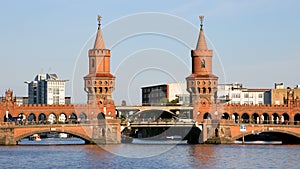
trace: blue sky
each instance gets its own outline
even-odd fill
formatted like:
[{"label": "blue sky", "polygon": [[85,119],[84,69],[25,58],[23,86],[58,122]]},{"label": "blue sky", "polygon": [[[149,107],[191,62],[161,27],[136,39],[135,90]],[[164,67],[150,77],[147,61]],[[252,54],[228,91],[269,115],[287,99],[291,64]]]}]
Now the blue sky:
[{"label": "blue sky", "polygon": [[[218,69],[223,66],[225,77],[217,73],[225,83],[238,82],[243,83],[245,87],[272,88],[275,82],[284,82],[286,86],[294,87],[296,84],[300,84],[298,69],[300,61],[299,53],[300,25],[299,21],[300,13],[298,9],[300,2],[296,0],[288,0],[284,1],[274,0],[215,0],[211,1],[197,0],[186,1],[172,0],[159,1],[155,0],[151,1],[125,0],[121,1],[77,0],[54,0],[32,1],[12,0],[10,1],[1,1],[0,12],[0,55],[1,59],[0,92],[4,93],[6,89],[10,88],[14,90],[16,95],[21,96],[27,95],[27,87],[23,82],[33,80],[36,74],[49,72],[57,73],[60,78],[69,80],[67,87],[67,95],[72,96],[74,91],[72,91],[75,68],[79,57],[87,57],[87,51],[80,51],[91,48],[94,38],[90,39],[94,34],[97,28],[96,17],[99,13],[103,17],[102,24],[104,31],[105,42],[109,41],[109,35],[113,33],[105,29],[115,21],[128,16],[151,12],[167,14],[176,17],[197,29],[199,28],[199,15],[205,15],[205,33],[209,41],[209,47],[214,50],[214,56],[222,64],[214,64],[214,69]],[[155,43],[155,37],[142,36],[147,43],[141,44],[139,38],[128,40],[112,49],[112,72],[117,74],[117,67],[122,59],[114,59],[122,56],[122,51],[130,55],[147,46],[158,48],[151,43]],[[183,72],[189,71],[190,49],[187,47],[177,47],[175,43],[168,43],[159,47],[163,53],[174,53],[179,56],[187,66]],[[132,104],[139,102],[139,88],[137,84],[130,86],[135,87],[136,94],[132,93]],[[154,83],[172,82],[172,78],[159,78]],[[184,35],[197,39],[198,34],[189,35],[185,30],[178,30]],[[120,93],[120,97],[116,96],[116,103],[121,102],[123,90],[115,89]],[[156,19],[147,21],[156,25]],[[106,47],[112,47],[112,44],[107,43]],[[185,79],[175,79],[181,82]],[[135,28],[134,23],[129,23]],[[123,31],[121,25],[119,31]],[[144,83],[151,83],[151,80]],[[175,30],[180,28],[170,28]]]}]

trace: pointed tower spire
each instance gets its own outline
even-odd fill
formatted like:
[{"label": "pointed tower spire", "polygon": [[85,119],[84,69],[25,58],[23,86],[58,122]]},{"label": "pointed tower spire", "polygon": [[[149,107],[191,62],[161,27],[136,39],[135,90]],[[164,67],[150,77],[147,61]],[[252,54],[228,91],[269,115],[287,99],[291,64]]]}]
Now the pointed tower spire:
[{"label": "pointed tower spire", "polygon": [[204,33],[203,28],[203,24],[204,16],[199,16],[201,24],[200,25],[200,32],[197,45],[196,50],[208,50],[206,42]]},{"label": "pointed tower spire", "polygon": [[98,22],[98,29],[96,38],[94,46],[94,49],[105,49],[104,41],[102,35],[101,26],[100,28],[101,24],[101,18],[102,18],[99,14],[98,16],[98,20],[97,18]]}]

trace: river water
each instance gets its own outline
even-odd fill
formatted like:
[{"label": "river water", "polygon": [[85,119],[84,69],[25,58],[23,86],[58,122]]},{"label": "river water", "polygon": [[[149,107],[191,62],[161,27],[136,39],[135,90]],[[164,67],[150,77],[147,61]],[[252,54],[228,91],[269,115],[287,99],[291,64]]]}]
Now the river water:
[{"label": "river water", "polygon": [[118,145],[107,145],[103,146],[95,145],[46,145],[48,146],[38,145],[0,146],[0,168],[104,168],[106,169],[123,168],[127,169],[132,168],[178,168],[182,169],[197,168],[254,168],[300,168],[300,145],[292,145],[180,145],[160,144],[154,145],[132,144],[120,144]]}]

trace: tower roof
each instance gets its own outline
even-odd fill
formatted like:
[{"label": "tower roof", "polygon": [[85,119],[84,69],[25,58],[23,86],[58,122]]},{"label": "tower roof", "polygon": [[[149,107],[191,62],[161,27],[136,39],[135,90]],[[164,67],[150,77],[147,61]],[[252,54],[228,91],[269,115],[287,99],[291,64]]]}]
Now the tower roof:
[{"label": "tower roof", "polygon": [[102,35],[101,26],[100,28],[101,23],[100,25],[101,20],[101,16],[98,16],[98,27],[97,34],[94,45],[94,49],[105,49],[104,41]]},{"label": "tower roof", "polygon": [[196,50],[208,50],[206,42],[204,33],[203,28],[203,21],[204,17],[202,16],[200,16],[201,25],[200,32],[198,39],[198,44],[197,42]]}]

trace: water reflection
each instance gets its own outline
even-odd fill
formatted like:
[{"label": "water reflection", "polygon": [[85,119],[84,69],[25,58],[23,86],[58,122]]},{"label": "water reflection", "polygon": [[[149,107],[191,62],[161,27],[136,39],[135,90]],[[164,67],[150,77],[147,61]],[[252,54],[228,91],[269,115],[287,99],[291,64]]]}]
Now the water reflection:
[{"label": "water reflection", "polygon": [[[178,145],[171,147],[168,145],[144,145],[120,144],[118,145],[107,145],[103,146],[95,145],[45,146],[0,146],[0,158],[1,168],[17,168],[21,167],[38,168],[185,168],[183,169],[196,168],[243,168],[300,168],[299,159],[300,146],[296,145],[292,146],[288,145]],[[122,153],[122,156],[117,155]]]},{"label": "water reflection", "polygon": [[217,146],[213,145],[200,145],[202,146],[196,145],[191,145],[189,149],[189,156],[193,157],[193,166],[197,167],[195,168],[201,168],[199,167],[206,168],[210,168],[214,166],[215,166],[215,148],[217,148]]}]

